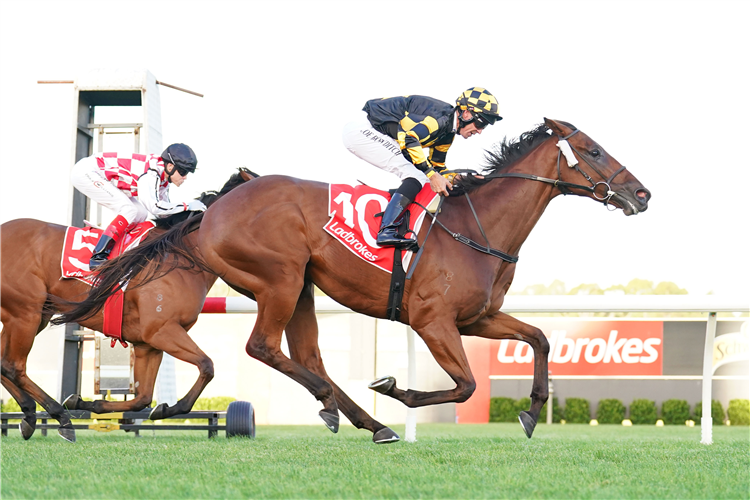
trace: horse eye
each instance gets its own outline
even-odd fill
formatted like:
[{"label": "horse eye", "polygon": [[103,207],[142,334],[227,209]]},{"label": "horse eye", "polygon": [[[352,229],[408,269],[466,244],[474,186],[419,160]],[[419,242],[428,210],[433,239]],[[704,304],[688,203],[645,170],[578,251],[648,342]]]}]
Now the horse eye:
[{"label": "horse eye", "polygon": [[599,150],[597,149],[595,149],[591,151],[591,156],[595,157],[595,158],[600,156],[601,154]]}]

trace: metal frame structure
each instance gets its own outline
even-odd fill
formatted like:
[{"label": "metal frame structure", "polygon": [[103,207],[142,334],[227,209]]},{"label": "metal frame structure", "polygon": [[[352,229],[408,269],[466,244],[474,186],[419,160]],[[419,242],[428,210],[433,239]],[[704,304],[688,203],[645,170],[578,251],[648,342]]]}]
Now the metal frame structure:
[{"label": "metal frame structure", "polygon": [[[73,81],[38,82],[42,83],[74,83],[75,119],[73,129],[73,157],[70,166],[96,152],[101,152],[103,145],[103,137],[107,129],[131,129],[135,139],[133,152],[139,152],[142,145],[146,152],[160,152],[162,144],[161,125],[160,96],[155,77],[147,71],[110,70],[101,69],[90,72]],[[59,388],[59,400],[62,401],[70,395],[80,393],[82,358],[82,334],[78,324],[66,324]],[[99,124],[95,123],[95,112],[97,106],[140,106],[143,110],[143,119],[141,123]],[[90,220],[92,208],[86,196],[71,186],[69,226],[84,227],[84,220]]]}]

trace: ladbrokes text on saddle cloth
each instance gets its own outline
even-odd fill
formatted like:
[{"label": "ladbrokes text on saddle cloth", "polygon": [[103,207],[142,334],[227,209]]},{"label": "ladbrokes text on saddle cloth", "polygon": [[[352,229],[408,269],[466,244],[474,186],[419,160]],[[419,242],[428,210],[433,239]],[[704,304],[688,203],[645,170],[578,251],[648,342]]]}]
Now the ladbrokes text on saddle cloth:
[{"label": "ladbrokes text on saddle cloth", "polygon": [[[393,247],[378,247],[376,240],[381,218],[374,216],[384,211],[390,198],[389,193],[363,185],[352,186],[344,184],[330,184],[329,189],[328,214],[332,217],[323,229],[363,260],[389,273],[392,273],[394,253]],[[417,234],[424,220],[425,212],[417,203],[427,207],[438,195],[426,184],[415,199],[415,203],[409,207],[410,215],[410,229]],[[413,252],[403,252],[402,264],[404,269],[408,268]]]}]

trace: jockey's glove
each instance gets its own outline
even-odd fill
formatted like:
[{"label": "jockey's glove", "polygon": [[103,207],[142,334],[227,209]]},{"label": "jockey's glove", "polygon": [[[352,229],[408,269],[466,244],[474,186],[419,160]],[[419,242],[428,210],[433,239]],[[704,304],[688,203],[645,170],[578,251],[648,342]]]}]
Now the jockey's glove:
[{"label": "jockey's glove", "polygon": [[205,204],[198,200],[191,200],[187,205],[187,210],[190,211],[205,211],[207,207],[206,208]]}]

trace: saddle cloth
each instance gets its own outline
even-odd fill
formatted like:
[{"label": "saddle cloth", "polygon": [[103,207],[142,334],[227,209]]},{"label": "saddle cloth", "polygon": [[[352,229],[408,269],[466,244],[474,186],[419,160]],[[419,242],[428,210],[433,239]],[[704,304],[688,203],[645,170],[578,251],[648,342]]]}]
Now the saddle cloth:
[{"label": "saddle cloth", "polygon": [[[384,211],[391,196],[388,192],[363,185],[330,184],[329,189],[328,214],[331,218],[323,229],[353,253],[365,261],[389,273],[392,273],[394,256],[393,247],[379,247],[376,240],[381,218],[374,216]],[[426,211],[412,203],[408,209],[411,213],[409,225],[414,237],[418,232],[424,220]],[[425,207],[429,206],[438,195],[432,191],[429,184],[424,186],[414,201]],[[405,251],[402,258],[403,269],[407,268],[414,252]]]},{"label": "saddle cloth", "polygon": [[[97,242],[104,231],[98,228],[90,227],[83,228],[67,227],[61,259],[61,270],[63,278],[73,278],[84,282],[91,286],[94,280],[88,264]],[[124,236],[115,246],[110,254],[110,258],[116,257],[129,249],[138,245],[149,231],[155,226],[153,222],[147,221],[137,225]]]},{"label": "saddle cloth", "polygon": [[[61,258],[61,268],[62,278],[73,278],[92,286],[96,276],[90,271],[88,263],[92,255],[97,242],[104,231],[93,227],[80,228],[74,227],[67,227]],[[120,290],[106,301],[103,311],[103,334],[112,337],[112,348],[118,339],[124,347],[128,345],[122,341],[122,320],[124,301],[124,292]],[[156,226],[153,222],[147,221],[137,225],[124,236],[120,240],[111,251],[110,258],[115,257],[138,245],[151,229]]]}]

